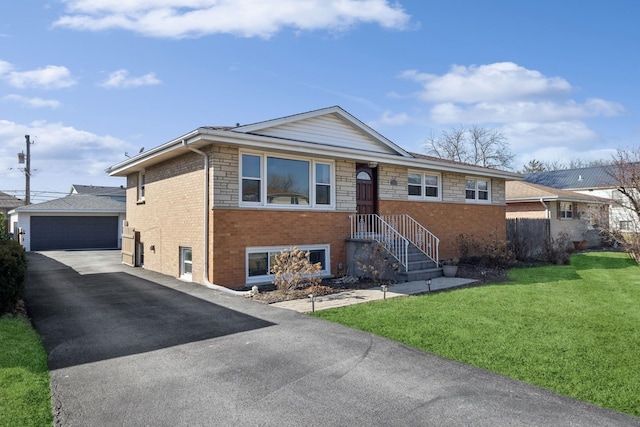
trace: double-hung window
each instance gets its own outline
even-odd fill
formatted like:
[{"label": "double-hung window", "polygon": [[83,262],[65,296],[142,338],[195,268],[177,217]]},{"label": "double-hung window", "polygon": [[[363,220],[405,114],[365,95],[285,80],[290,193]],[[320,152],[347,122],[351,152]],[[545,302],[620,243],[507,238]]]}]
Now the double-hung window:
[{"label": "double-hung window", "polygon": [[489,179],[477,178],[467,178],[465,181],[465,199],[467,202],[478,203],[490,203],[491,197],[490,199],[491,184]]},{"label": "double-hung window", "polygon": [[408,196],[412,199],[440,200],[441,196],[441,175],[436,173],[408,172]]},{"label": "double-hung window", "polygon": [[331,208],[334,204],[333,163],[319,160],[249,153],[242,153],[240,161],[241,191],[240,200],[242,205],[248,206],[325,208]]},{"label": "double-hung window", "polygon": [[574,217],[574,208],[572,203],[568,202],[560,202],[559,205],[559,213],[558,215],[560,219],[573,219]]}]

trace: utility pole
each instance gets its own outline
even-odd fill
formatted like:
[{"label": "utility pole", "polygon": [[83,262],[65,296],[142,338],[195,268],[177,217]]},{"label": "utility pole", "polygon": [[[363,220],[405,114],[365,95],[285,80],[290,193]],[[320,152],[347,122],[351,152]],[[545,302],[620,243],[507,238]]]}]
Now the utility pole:
[{"label": "utility pole", "polygon": [[26,193],[25,200],[25,205],[30,205],[30,173],[31,167],[30,169],[31,164],[30,147],[31,143],[30,142],[30,136],[25,134],[26,144],[26,159],[25,182],[25,189]]},{"label": "utility pole", "polygon": [[29,135],[25,135],[26,145],[26,157],[24,152],[18,154],[19,163],[22,164],[26,162],[26,166],[24,170],[25,176],[25,205],[30,205],[30,166],[31,162],[30,149],[31,144]]}]

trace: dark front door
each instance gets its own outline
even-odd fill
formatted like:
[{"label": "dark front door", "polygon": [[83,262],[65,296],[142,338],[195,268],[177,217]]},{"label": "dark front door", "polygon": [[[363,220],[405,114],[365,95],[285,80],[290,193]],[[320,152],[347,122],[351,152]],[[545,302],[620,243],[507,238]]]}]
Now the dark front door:
[{"label": "dark front door", "polygon": [[377,196],[376,191],[377,185],[376,174],[376,170],[365,165],[360,164],[356,166],[356,208],[358,214],[373,214],[377,213]]}]

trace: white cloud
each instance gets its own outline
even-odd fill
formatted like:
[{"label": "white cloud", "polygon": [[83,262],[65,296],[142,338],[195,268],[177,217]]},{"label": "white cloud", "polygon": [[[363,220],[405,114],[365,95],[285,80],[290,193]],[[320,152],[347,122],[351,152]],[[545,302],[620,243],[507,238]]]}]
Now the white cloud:
[{"label": "white cloud", "polygon": [[384,111],[381,116],[377,119],[368,124],[373,128],[388,126],[400,126],[404,125],[408,123],[412,120],[410,115],[404,112],[398,113],[394,113],[390,111]]},{"label": "white cloud", "polygon": [[69,87],[75,85],[76,81],[72,76],[70,71],[65,66],[49,65],[35,70],[23,71],[15,71],[13,65],[8,62],[0,60],[0,77],[8,81],[10,85],[16,88],[31,88],[54,89]]},{"label": "white cloud", "polygon": [[11,63],[1,60],[0,61],[0,76],[2,76],[9,72],[13,69],[13,65]]},{"label": "white cloud", "polygon": [[280,0],[276,2],[272,0],[133,0],[129,1],[113,0],[66,0],[67,14],[56,21],[53,25],[80,30],[100,31],[114,28],[127,30],[153,37],[172,38],[200,37],[212,34],[231,34],[244,37],[256,37],[269,38],[284,28],[305,31],[319,30],[342,31],[361,23],[373,23],[389,29],[404,29],[408,26],[410,17],[397,2],[391,3],[387,0]]},{"label": "white cloud", "polygon": [[597,142],[601,142],[598,134],[587,126],[584,122],[578,121],[558,121],[547,123],[525,122],[513,123],[500,128],[510,142],[512,149],[517,151],[534,147],[558,146],[558,145],[579,147],[582,143],[592,145]]},{"label": "white cloud", "polygon": [[423,89],[419,96],[424,100],[431,102],[448,102],[465,103],[494,102],[544,97],[567,93],[571,90],[571,86],[566,80],[559,77],[547,77],[535,70],[530,70],[511,62],[504,62],[478,66],[453,66],[449,72],[441,76],[410,70],[401,73],[401,77],[415,81],[421,84]]},{"label": "white cloud", "polygon": [[8,79],[11,85],[18,88],[34,87],[48,89],[53,89],[69,87],[77,83],[67,68],[63,66],[48,65],[46,67],[35,70],[21,72],[15,71],[8,73]]},{"label": "white cloud", "polygon": [[547,122],[581,119],[599,116],[611,116],[618,115],[624,112],[624,108],[619,104],[599,99],[591,99],[581,104],[573,100],[562,102],[556,102],[548,100],[542,101],[482,102],[469,105],[463,105],[451,103],[436,104],[431,111],[433,121],[437,123],[510,123],[526,121]]},{"label": "white cloud", "polygon": [[44,99],[37,97],[30,98],[14,94],[10,94],[1,98],[5,101],[15,102],[27,107],[36,108],[57,108],[60,106],[60,102],[56,100],[48,99]]},{"label": "white cloud", "polygon": [[107,135],[100,135],[55,122],[40,121],[24,124],[0,119],[0,139],[4,141],[0,146],[0,172],[2,176],[3,185],[12,189],[19,189],[24,187],[24,176],[19,169],[16,154],[25,150],[25,135],[29,134],[34,143],[31,147],[31,158],[32,176],[31,187],[33,191],[67,191],[72,184],[113,185],[121,185],[120,180],[110,177],[103,171],[108,167],[125,159],[124,154],[126,150],[131,152],[134,148],[123,140]]},{"label": "white cloud", "polygon": [[139,77],[129,77],[129,70],[121,69],[111,73],[107,79],[98,85],[109,88],[129,88],[142,86],[155,85],[161,84],[161,82],[155,75],[155,73],[148,73]]},{"label": "white cloud", "polygon": [[560,77],[549,77],[536,70],[531,70],[511,62],[505,62],[476,66],[454,66],[447,72],[441,75],[412,70],[403,71],[398,77],[416,82],[419,86],[413,97],[424,102],[429,109],[429,117],[422,122],[442,128],[460,125],[477,125],[499,129],[505,135],[510,144],[512,151],[518,155],[545,161],[559,160],[608,158],[612,142],[607,140],[590,126],[592,119],[620,116],[626,112],[624,106],[618,103],[599,98],[575,99],[575,91],[567,79]]}]

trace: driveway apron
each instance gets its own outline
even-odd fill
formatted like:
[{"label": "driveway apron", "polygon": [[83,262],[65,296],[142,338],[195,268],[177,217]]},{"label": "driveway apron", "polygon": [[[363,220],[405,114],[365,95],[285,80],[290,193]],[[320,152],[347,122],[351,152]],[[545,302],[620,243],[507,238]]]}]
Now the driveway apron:
[{"label": "driveway apron", "polygon": [[229,295],[137,268],[119,265],[119,253],[112,251],[28,253],[29,267],[25,295],[28,312],[48,352],[55,423],[61,426],[414,426],[640,426],[640,419],[610,411],[476,368],[419,351],[394,342],[296,312]]}]

